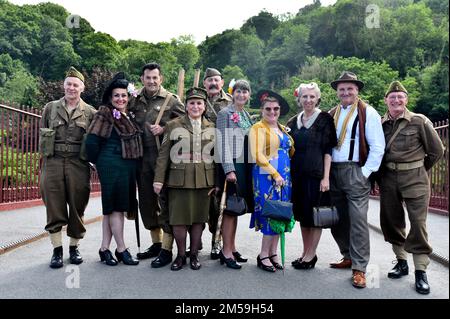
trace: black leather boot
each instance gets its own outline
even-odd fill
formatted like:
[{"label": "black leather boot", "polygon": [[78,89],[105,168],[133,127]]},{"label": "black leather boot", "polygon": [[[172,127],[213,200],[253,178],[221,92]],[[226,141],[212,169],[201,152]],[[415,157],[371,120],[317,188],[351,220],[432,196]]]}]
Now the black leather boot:
[{"label": "black leather boot", "polygon": [[172,258],[173,258],[172,252],[169,251],[165,249],[161,249],[161,250],[157,258],[151,262],[151,267],[154,268],[160,268],[165,266],[172,262]]},{"label": "black leather boot", "polygon": [[425,271],[417,270],[415,272],[415,287],[417,292],[421,294],[429,294],[430,292],[430,287],[428,283],[426,273]]},{"label": "black leather boot", "polygon": [[407,260],[399,259],[398,258],[397,263],[393,268],[393,269],[388,272],[388,278],[397,279],[402,277],[403,276],[408,275],[409,271],[409,266],[408,268]]},{"label": "black leather boot", "polygon": [[54,269],[63,267],[63,259],[62,261],[63,255],[63,247],[61,246],[54,248],[53,253],[49,267]]},{"label": "black leather boot", "polygon": [[77,265],[82,263],[83,261],[83,260],[77,246],[69,246],[70,262],[71,264],[75,264]]},{"label": "black leather boot", "polygon": [[161,250],[162,244],[163,243],[154,243],[154,244],[144,251],[145,252],[139,253],[137,254],[137,258],[140,260],[156,257],[158,256]]}]

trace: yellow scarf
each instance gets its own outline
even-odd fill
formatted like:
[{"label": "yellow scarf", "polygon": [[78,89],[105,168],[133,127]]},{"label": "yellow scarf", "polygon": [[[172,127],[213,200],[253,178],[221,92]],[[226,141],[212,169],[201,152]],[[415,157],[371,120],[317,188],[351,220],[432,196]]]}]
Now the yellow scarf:
[{"label": "yellow scarf", "polygon": [[[349,112],[346,116],[343,123],[340,133],[338,141],[337,149],[340,149],[345,139],[346,134],[347,130],[347,126],[353,114],[357,107],[359,99],[355,99],[357,100],[353,103]],[[336,129],[337,127],[339,118],[341,110],[341,106],[338,106],[336,111],[334,115],[334,122]]]}]

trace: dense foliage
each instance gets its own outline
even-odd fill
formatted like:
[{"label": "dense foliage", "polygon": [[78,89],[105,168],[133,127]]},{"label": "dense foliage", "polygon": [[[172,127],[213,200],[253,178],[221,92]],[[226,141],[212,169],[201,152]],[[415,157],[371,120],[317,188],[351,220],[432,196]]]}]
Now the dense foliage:
[{"label": "dense foliage", "polygon": [[448,25],[448,1],[436,0],[338,0],[333,6],[323,7],[319,1],[300,9],[296,14],[276,16],[266,11],[248,19],[239,30],[227,30],[207,38],[197,46],[191,36],[182,36],[169,42],[151,43],[135,40],[117,41],[108,34],[96,32],[85,19],[80,19],[78,28],[67,28],[66,19],[70,14],[61,6],[49,3],[19,6],[0,0],[0,98],[39,107],[49,100],[60,97],[62,80],[66,69],[72,65],[82,70],[89,78],[83,98],[93,105],[98,105],[104,83],[117,70],[125,71],[138,85],[141,66],[147,62],[156,61],[163,65],[164,86],[176,92],[178,72],[182,67],[186,70],[185,87],[192,85],[195,68],[215,67],[223,71],[227,86],[230,79],[244,77],[251,81],[254,94],[260,88],[269,87],[282,93],[291,102],[291,115],[297,111],[292,91],[302,82],[314,80],[318,82],[322,90],[322,107],[327,110],[337,102],[335,93],[328,84],[344,70],[354,71],[367,84],[362,96],[382,114],[385,110],[383,96],[388,84],[395,79],[401,79],[410,92],[410,107],[429,116],[433,121],[448,118]]}]

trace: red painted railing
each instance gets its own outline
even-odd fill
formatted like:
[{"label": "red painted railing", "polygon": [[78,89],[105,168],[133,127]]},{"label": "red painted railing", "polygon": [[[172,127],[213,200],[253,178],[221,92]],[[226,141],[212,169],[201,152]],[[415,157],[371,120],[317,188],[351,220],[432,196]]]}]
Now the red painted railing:
[{"label": "red painted railing", "polygon": [[[8,106],[4,102],[0,102],[0,154],[1,158],[0,165],[0,203],[27,201],[40,198],[39,184],[40,172],[40,158],[38,154],[39,124],[41,113],[28,107]],[[448,151],[448,138],[449,124],[448,120],[435,123],[435,127],[443,142],[446,150],[444,156],[433,168],[430,173],[431,189],[430,207],[448,211],[449,172]],[[96,192],[101,191],[98,177],[94,171],[91,176],[91,191]]]},{"label": "red painted railing", "polygon": [[[39,140],[39,123],[41,116],[41,111],[29,107],[19,106],[9,103],[0,102],[0,204],[4,203],[21,202],[41,198],[39,187],[41,161],[38,150]],[[92,192],[96,192],[100,191],[100,184],[96,173],[92,171],[91,178],[91,188]]]}]

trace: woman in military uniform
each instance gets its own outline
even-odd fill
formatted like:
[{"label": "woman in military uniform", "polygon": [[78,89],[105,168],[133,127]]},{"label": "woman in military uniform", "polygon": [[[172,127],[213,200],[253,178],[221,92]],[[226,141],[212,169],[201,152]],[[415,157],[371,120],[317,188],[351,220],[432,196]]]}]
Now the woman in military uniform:
[{"label": "woman in military uniform", "polygon": [[190,267],[195,270],[200,269],[201,265],[198,258],[198,254],[204,223],[208,221],[210,202],[209,190],[214,187],[215,170],[212,153],[215,133],[214,125],[203,117],[207,95],[206,90],[199,88],[190,88],[186,94],[186,116],[170,121],[167,125],[163,141],[157,161],[153,186],[155,193],[159,194],[164,184],[168,187],[169,209],[169,221],[173,228],[173,233],[177,244],[178,254],[171,266],[171,270],[180,270],[186,262],[186,239],[188,226],[190,230]]},{"label": "woman in military uniform", "polygon": [[[134,122],[132,114],[127,111],[128,99],[128,82],[121,71],[112,79],[103,94],[102,103],[89,128],[86,143],[87,154],[89,161],[96,164],[100,180],[102,193],[103,220],[102,228],[103,232],[101,247],[99,251],[100,259],[108,265],[113,266],[117,264],[117,260],[129,265],[136,265],[140,262],[133,258],[127,248],[124,241],[124,214],[131,218],[136,216],[137,209],[136,188],[136,172],[139,158],[143,155],[141,132]],[[115,253],[116,260],[108,249],[113,235],[117,245]]]}]

